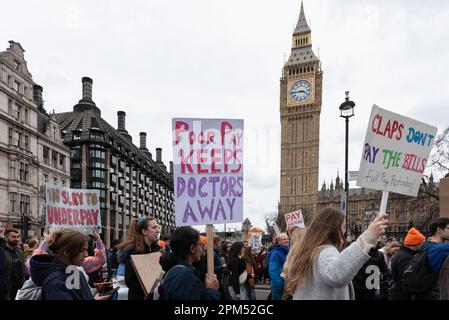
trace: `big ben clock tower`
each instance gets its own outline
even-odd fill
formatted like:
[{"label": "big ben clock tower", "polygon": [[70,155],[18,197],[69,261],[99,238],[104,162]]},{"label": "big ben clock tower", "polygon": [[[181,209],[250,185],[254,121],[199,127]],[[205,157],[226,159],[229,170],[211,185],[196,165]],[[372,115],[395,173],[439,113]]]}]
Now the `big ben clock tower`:
[{"label": "big ben clock tower", "polygon": [[303,4],[301,1],[301,9],[297,24],[292,36],[292,47],[290,56],[283,68],[283,72],[280,82],[280,109],[281,131],[281,159],[280,196],[279,213],[277,222],[281,227],[285,226],[284,214],[301,209],[307,223],[316,212],[318,196],[319,142],[319,132],[322,97],[322,73],[319,59],[315,55],[312,49],[311,30],[308,25],[305,16]]}]

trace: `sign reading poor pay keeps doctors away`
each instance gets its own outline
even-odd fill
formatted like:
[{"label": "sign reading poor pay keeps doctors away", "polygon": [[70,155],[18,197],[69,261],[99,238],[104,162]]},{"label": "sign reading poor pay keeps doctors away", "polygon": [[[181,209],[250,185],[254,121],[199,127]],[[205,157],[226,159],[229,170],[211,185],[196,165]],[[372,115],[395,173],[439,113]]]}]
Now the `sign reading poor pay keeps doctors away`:
[{"label": "sign reading poor pay keeps doctors away", "polygon": [[176,226],[216,224],[239,222],[243,222],[243,120],[175,118],[172,122],[173,128],[173,154]]},{"label": "sign reading poor pay keeps doctors away", "polygon": [[427,164],[431,149],[437,133],[437,128],[415,120],[389,111],[374,105],[372,109],[362,153],[362,157],[357,182],[357,186],[379,190],[393,192],[416,197],[421,183],[422,176]]}]

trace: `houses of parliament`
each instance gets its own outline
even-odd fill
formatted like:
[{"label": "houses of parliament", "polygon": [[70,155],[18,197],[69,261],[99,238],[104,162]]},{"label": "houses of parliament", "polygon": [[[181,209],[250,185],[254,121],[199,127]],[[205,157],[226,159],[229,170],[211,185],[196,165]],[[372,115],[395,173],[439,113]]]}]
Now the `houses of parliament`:
[{"label": "houses of parliament", "polygon": [[[277,224],[285,231],[284,214],[301,209],[303,213],[306,224],[319,209],[329,206],[340,207],[344,183],[337,174],[337,178],[328,184],[324,183],[319,190],[319,156],[320,134],[320,116],[322,109],[326,112],[326,106],[322,106],[323,76],[320,59],[315,54],[312,48],[312,32],[307,22],[303,3],[301,2],[300,14],[295,28],[292,35],[291,53],[284,65],[280,82],[281,157],[280,174],[280,199],[278,210]],[[431,177],[426,185],[422,185],[417,198],[394,194],[390,194],[387,210],[389,217],[389,227],[386,231],[387,235],[401,240],[406,234],[409,227],[414,226],[426,233],[428,221],[438,216],[439,209],[438,192],[439,185]],[[382,192],[361,188],[349,190],[349,210],[348,229],[349,235],[356,236],[365,230],[375,212],[379,209]]]}]

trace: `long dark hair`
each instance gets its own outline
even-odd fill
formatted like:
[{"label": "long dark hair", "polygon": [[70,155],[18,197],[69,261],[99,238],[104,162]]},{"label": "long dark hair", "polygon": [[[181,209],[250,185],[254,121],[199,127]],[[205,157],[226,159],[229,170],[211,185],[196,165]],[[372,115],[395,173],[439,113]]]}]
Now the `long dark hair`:
[{"label": "long dark hair", "polygon": [[190,249],[192,245],[198,244],[200,236],[199,232],[195,229],[186,225],[185,227],[180,227],[175,230],[172,238],[170,244],[172,251],[178,259],[185,259],[190,253]]},{"label": "long dark hair", "polygon": [[244,246],[243,242],[239,241],[237,241],[232,244],[232,245],[228,255],[228,265],[230,265],[234,260],[238,260],[239,258],[239,256]]}]

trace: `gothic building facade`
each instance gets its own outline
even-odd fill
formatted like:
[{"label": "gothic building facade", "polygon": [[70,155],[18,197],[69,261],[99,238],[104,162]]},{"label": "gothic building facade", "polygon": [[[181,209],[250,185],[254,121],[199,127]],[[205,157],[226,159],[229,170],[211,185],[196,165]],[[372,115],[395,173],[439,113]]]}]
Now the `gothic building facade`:
[{"label": "gothic building facade", "polygon": [[[409,228],[414,226],[424,234],[428,232],[428,224],[430,220],[439,217],[439,201],[436,195],[439,193],[439,184],[433,181],[432,175],[427,185],[421,184],[417,198],[394,193],[390,193],[386,212],[389,216],[389,225],[386,231],[387,237],[393,237],[401,241],[406,235]],[[349,189],[349,204],[348,235],[353,238],[357,236],[366,229],[378,210],[381,202],[382,192],[374,190],[362,188]],[[318,195],[318,210],[329,206],[336,207],[341,207],[344,193],[344,185],[337,174],[335,185],[333,181],[328,185],[323,184]]]},{"label": "gothic building facade", "polygon": [[320,117],[322,101],[322,83],[323,75],[319,58],[313,53],[311,31],[306,20],[303,4],[301,3],[300,15],[295,29],[292,36],[292,44],[290,56],[284,65],[280,85],[280,110],[281,132],[280,201],[278,211],[277,223],[283,230],[285,227],[284,214],[301,208],[306,222],[317,210],[318,192],[319,142]]}]

